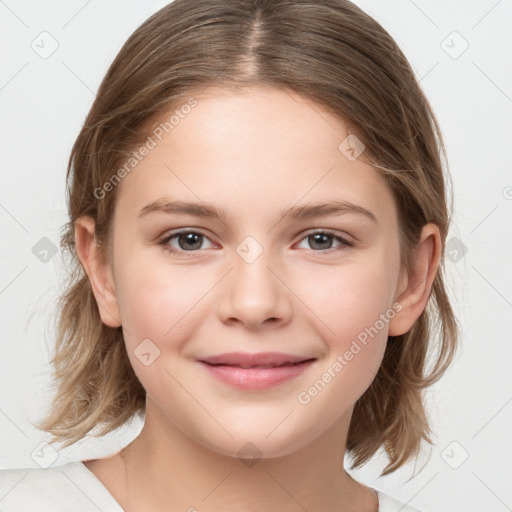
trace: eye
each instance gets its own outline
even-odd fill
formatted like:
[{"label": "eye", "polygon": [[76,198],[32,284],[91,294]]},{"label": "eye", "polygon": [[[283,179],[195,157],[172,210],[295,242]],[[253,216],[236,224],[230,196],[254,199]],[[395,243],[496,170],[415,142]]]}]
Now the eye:
[{"label": "eye", "polygon": [[[171,232],[157,243],[162,246],[170,253],[191,253],[196,252],[201,249],[210,248],[214,245],[206,236],[200,232],[191,230],[179,230],[181,231]],[[353,241],[347,239],[334,232],[327,230],[317,230],[306,235],[301,242],[306,241],[314,252],[330,252],[353,246]],[[210,247],[202,247],[205,241],[210,242]],[[332,245],[337,242],[337,246]]]},{"label": "eye", "polygon": [[[306,241],[315,252],[326,252],[332,250],[342,249],[345,247],[349,247],[353,246],[353,242],[345,238],[334,232],[327,230],[317,230],[310,233],[304,238],[301,240]],[[333,247],[333,241],[339,242],[338,246]]]},{"label": "eye", "polygon": [[205,247],[201,247],[204,241],[209,240],[206,236],[199,232],[190,230],[182,230],[167,235],[157,243],[172,253],[189,252],[194,252]]}]

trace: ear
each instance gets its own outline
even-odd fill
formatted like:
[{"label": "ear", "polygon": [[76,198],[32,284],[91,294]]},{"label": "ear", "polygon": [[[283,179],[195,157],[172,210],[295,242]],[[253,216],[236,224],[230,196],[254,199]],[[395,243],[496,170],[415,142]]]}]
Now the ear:
[{"label": "ear", "polygon": [[94,296],[98,305],[100,316],[103,323],[110,327],[119,327],[121,324],[121,320],[112,272],[109,264],[101,256],[100,250],[95,235],[95,221],[90,217],[81,217],[75,221],[75,242],[77,255],[91,283]]},{"label": "ear", "polygon": [[426,224],[422,229],[418,244],[412,251],[410,263],[410,272],[402,278],[395,301],[401,304],[402,308],[390,322],[388,335],[393,336],[399,336],[409,331],[426,307],[434,280],[441,260],[442,246],[440,232],[438,226],[434,224]]}]

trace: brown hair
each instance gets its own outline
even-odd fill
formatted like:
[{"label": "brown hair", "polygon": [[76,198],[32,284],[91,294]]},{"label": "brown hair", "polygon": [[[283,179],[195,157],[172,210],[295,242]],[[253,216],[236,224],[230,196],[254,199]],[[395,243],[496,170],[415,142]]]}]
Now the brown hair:
[{"label": "brown hair", "polygon": [[[73,147],[67,173],[69,217],[61,239],[62,249],[69,251],[71,270],[67,289],[60,299],[56,351],[53,359],[57,388],[51,411],[40,427],[68,446],[100,426],[99,436],[118,428],[145,407],[145,391],[133,371],[126,352],[121,328],[111,328],[102,323],[89,280],[78,260],[74,243],[74,222],[81,216],[91,216],[96,224],[96,236],[105,258],[109,258],[109,232],[115,204],[116,188],[99,199],[95,191],[102,187],[148,134],[149,127],[172,106],[210,86],[235,87],[266,85],[294,91],[335,113],[365,145],[364,159],[383,171],[394,194],[399,212],[402,263],[407,267],[409,250],[416,244],[422,227],[429,221],[439,226],[444,247],[449,221],[442,158],[447,159],[438,123],[409,63],[391,36],[376,21],[347,0],[176,0],[145,21],[128,39],[105,75],[93,105]],[[383,473],[392,472],[418,453],[422,439],[432,442],[421,391],[442,376],[454,356],[458,328],[446,292],[441,265],[436,276],[427,307],[408,334],[389,338],[382,365],[372,384],[355,405],[346,445],[356,467],[364,463],[383,446],[390,460]]]}]

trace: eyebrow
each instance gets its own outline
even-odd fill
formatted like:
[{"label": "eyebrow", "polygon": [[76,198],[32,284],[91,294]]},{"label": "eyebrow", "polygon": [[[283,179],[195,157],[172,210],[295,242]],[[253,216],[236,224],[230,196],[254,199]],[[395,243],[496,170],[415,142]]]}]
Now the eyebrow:
[{"label": "eyebrow", "polygon": [[[294,206],[281,211],[281,219],[285,218],[290,219],[303,220],[330,215],[355,214],[364,216],[373,222],[378,223],[375,215],[370,211],[362,207],[346,201],[336,200],[327,202]],[[210,218],[217,218],[225,220],[229,217],[226,210],[204,202],[198,203],[179,201],[170,201],[164,198],[152,202],[142,208],[137,217],[142,219],[151,214],[158,213],[179,214]]]}]

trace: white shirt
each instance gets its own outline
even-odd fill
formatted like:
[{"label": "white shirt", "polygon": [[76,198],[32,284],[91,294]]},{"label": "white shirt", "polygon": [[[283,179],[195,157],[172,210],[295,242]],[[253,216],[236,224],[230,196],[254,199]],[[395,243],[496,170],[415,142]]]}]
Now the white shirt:
[{"label": "white shirt", "polygon": [[[81,461],[78,461],[44,469],[39,468],[0,470],[0,511],[6,512],[124,512],[121,507],[98,478]],[[416,509],[398,502],[375,488],[378,495],[379,503],[379,512],[421,512]]]}]

